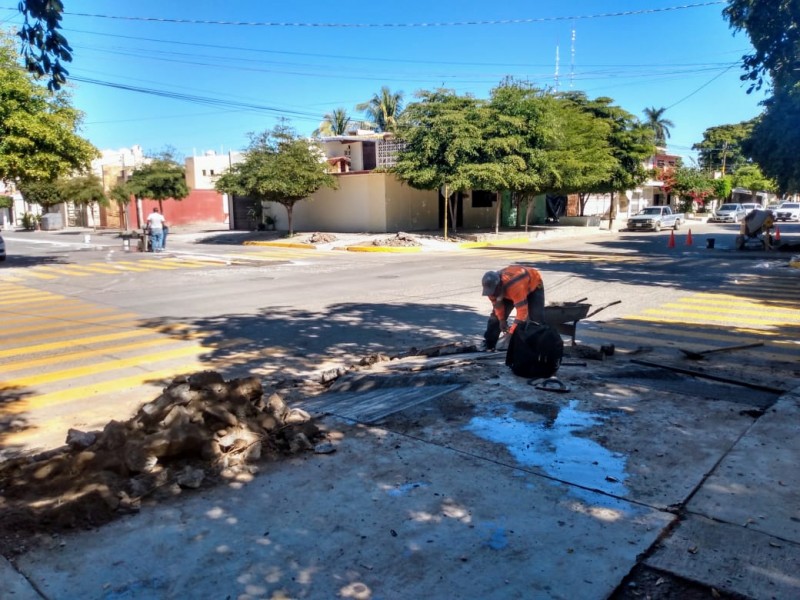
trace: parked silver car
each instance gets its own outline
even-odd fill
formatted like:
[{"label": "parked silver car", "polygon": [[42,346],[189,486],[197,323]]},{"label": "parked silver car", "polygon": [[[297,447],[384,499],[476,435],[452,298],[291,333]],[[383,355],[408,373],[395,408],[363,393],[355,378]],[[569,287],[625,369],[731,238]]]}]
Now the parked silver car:
[{"label": "parked silver car", "polygon": [[728,222],[733,223],[737,223],[748,213],[741,204],[735,203],[725,203],[717,209],[709,220],[713,222],[719,222],[724,223]]},{"label": "parked silver car", "polygon": [[0,262],[5,261],[6,259],[6,252],[4,240],[3,239],[1,234],[0,236]]}]

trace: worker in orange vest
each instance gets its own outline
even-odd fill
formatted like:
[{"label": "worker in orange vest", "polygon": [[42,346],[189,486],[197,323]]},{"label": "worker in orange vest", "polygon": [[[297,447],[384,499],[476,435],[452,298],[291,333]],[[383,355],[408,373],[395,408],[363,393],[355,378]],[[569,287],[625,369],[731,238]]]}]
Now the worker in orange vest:
[{"label": "worker in orange vest", "polygon": [[[501,332],[512,334],[517,326],[529,320],[543,324],[545,299],[543,281],[539,271],[533,268],[517,265],[511,265],[499,271],[488,271],[482,278],[483,295],[488,297],[493,306],[493,311],[489,319],[484,337],[486,349],[494,351]],[[507,322],[513,309],[516,309],[514,322],[509,328]]]}]

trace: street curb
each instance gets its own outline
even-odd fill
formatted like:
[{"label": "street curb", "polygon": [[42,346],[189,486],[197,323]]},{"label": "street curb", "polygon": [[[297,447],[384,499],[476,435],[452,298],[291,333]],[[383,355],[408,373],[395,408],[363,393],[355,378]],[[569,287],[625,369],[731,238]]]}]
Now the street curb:
[{"label": "street curb", "polygon": [[459,244],[458,247],[468,249],[472,248],[493,247],[501,246],[524,243],[527,243],[531,241],[530,237],[519,237],[517,238],[512,238],[499,241],[475,242],[464,242]]},{"label": "street curb", "polygon": [[343,248],[349,252],[376,252],[399,253],[413,253],[420,252],[423,248],[420,246],[407,247],[395,246],[347,246]]},{"label": "street curb", "polygon": [[280,242],[271,242],[255,241],[249,240],[251,241],[246,241],[241,245],[250,246],[262,246],[273,247],[290,248],[299,249],[316,250],[318,247],[312,244],[302,243]]}]

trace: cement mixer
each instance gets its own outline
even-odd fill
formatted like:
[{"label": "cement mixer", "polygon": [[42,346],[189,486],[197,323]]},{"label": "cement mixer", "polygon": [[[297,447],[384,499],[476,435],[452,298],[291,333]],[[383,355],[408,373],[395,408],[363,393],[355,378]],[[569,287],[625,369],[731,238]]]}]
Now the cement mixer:
[{"label": "cement mixer", "polygon": [[772,246],[772,241],[770,231],[774,225],[774,217],[771,211],[760,209],[755,209],[749,212],[741,222],[740,233],[736,238],[736,248],[740,250],[747,248],[756,248],[770,250]]}]

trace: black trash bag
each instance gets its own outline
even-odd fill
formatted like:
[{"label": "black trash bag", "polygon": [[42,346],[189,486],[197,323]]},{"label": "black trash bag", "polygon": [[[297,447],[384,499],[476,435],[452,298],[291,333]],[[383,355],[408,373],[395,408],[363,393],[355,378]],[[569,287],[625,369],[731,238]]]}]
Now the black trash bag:
[{"label": "black trash bag", "polygon": [[548,325],[529,322],[516,328],[509,343],[505,363],[518,376],[534,379],[552,377],[559,369],[563,355],[563,341],[557,330]]}]

